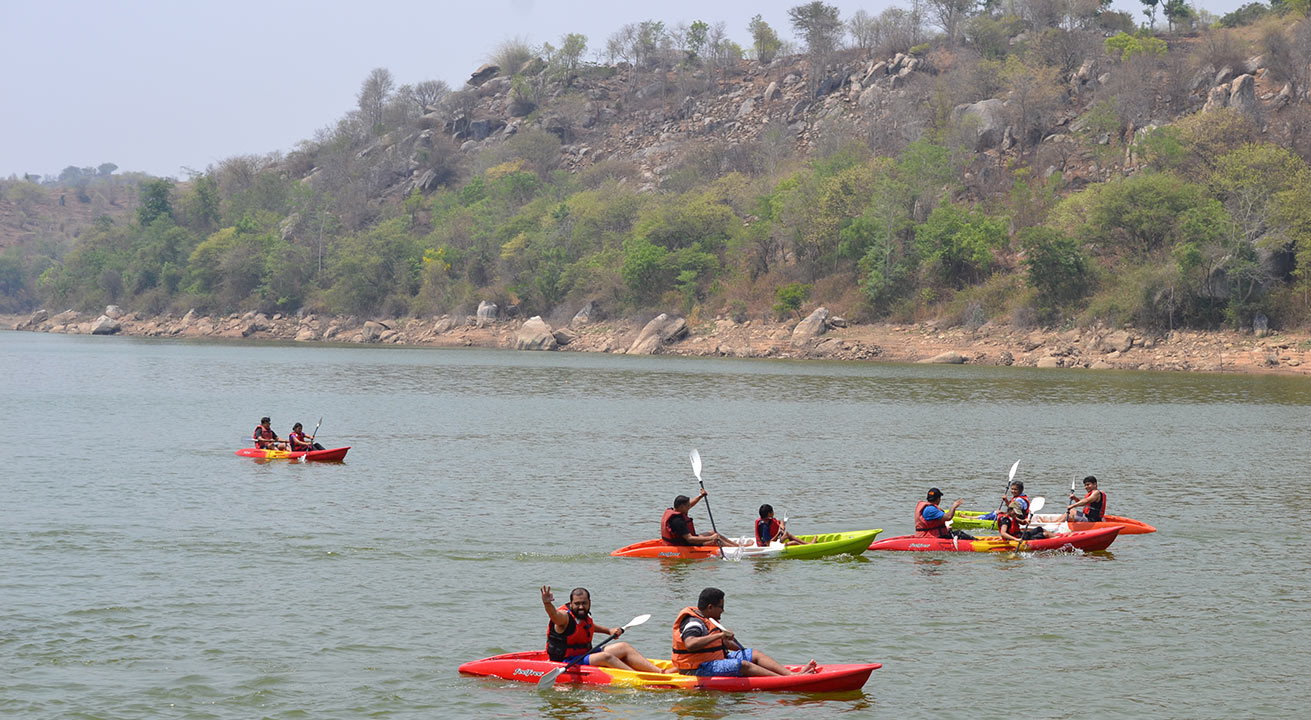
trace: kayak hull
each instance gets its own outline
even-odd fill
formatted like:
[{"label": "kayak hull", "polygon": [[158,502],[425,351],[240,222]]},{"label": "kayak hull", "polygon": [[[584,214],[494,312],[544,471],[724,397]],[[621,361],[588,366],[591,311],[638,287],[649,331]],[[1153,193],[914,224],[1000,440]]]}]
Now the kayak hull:
[{"label": "kayak hull", "polygon": [[344,459],[350,446],[336,448],[298,452],[253,448],[242,448],[234,453],[240,456],[268,460],[278,459],[299,460],[303,457],[307,461],[332,462],[340,462]]},{"label": "kayak hull", "polygon": [[[806,559],[844,554],[859,555],[864,552],[882,529],[797,536],[811,544],[786,546],[781,543],[773,543],[766,547],[757,546],[749,537],[750,545],[738,548],[724,548],[723,557],[727,559],[757,559],[780,558]],[[635,557],[685,559],[705,559],[721,557],[720,549],[717,545],[701,546],[671,546],[661,539],[653,539],[633,544],[613,551],[611,555],[617,557]]]},{"label": "kayak hull", "polygon": [[[558,676],[555,683],[652,689],[709,690],[735,692],[762,691],[785,692],[837,692],[858,690],[866,683],[873,670],[882,666],[877,663],[822,665],[818,672],[799,675],[764,677],[702,677],[689,675],[645,673],[590,666],[573,666]],[[461,664],[458,669],[460,674],[535,683],[545,674],[564,665],[548,659],[544,650],[499,655]],[[670,661],[652,659],[653,663],[662,668],[670,667]],[[787,666],[792,670],[799,670],[801,666]]]},{"label": "kayak hull", "polygon": [[[972,541],[908,536],[901,536],[878,541],[870,545],[869,550],[939,552],[995,552],[1012,551],[1016,549],[1016,543],[1002,540],[999,536],[980,538]],[[1024,541],[1023,552],[1044,550],[1071,551],[1077,550],[1088,552],[1107,550],[1121,530],[1117,526],[1069,533],[1051,537]]]},{"label": "kayak hull", "polygon": [[[1094,522],[1068,522],[1069,531],[1081,531],[1105,528],[1115,526],[1119,527],[1121,535],[1156,533],[1156,528],[1146,523],[1127,517],[1112,515],[1106,515],[1102,521]],[[955,513],[951,527],[958,529],[983,529],[996,530],[995,520],[985,520],[980,517],[988,513],[980,511],[959,511]],[[1033,516],[1033,523],[1055,530],[1061,523],[1061,514],[1044,514],[1040,513]]]}]

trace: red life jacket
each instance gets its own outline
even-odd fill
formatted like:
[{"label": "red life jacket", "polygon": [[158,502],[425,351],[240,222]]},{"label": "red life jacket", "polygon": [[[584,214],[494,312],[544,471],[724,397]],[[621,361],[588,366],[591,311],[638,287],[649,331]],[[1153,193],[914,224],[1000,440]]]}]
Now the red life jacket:
[{"label": "red life jacket", "polygon": [[769,545],[775,537],[777,537],[782,526],[780,521],[775,518],[763,519],[756,519],[755,531],[757,544],[762,547]]},{"label": "red life jacket", "polygon": [[661,522],[661,538],[669,544],[685,546],[689,543],[681,536],[676,537],[673,532],[670,526],[670,520],[675,516],[681,515],[685,520],[688,534],[696,535],[693,520],[687,515],[676,511],[672,508],[667,508],[663,515]]},{"label": "red life jacket", "polygon": [[[1091,521],[1102,521],[1105,515],[1107,499],[1105,491],[1098,491],[1100,495],[1097,501],[1089,503],[1084,509],[1084,515]],[[1083,497],[1086,499],[1092,495],[1092,490]]]},{"label": "red life jacket", "polygon": [[927,501],[920,501],[916,507],[915,512],[915,537],[932,537],[947,538],[951,537],[946,525],[946,517],[940,517],[934,521],[930,521],[924,518],[923,513],[924,509],[932,504]]},{"label": "red life jacket", "polygon": [[312,449],[312,445],[307,440],[307,436],[302,432],[292,432],[289,436],[292,451],[307,451]]},{"label": "red life jacket", "polygon": [[582,654],[591,648],[594,622],[590,615],[582,622],[578,622],[566,603],[557,609],[568,615],[569,621],[564,633],[556,632],[554,622],[548,620],[547,653],[551,660],[559,661]]},{"label": "red life jacket", "polygon": [[681,632],[681,625],[687,616],[694,616],[701,620],[709,631],[714,631],[716,626],[695,607],[686,607],[679,613],[674,622],[672,634],[672,663],[681,671],[694,670],[702,663],[707,661],[724,659],[726,649],[723,643],[696,651],[688,651]]},{"label": "red life jacket", "polygon": [[1007,533],[1013,537],[1020,537],[1023,531],[1025,522],[1017,518],[1010,516],[1009,513],[999,518],[998,523],[999,530],[1004,529]]},{"label": "red life jacket", "polygon": [[272,441],[276,439],[276,433],[270,429],[266,429],[261,425],[257,425],[254,431],[253,436],[256,448],[267,448],[271,446]]}]

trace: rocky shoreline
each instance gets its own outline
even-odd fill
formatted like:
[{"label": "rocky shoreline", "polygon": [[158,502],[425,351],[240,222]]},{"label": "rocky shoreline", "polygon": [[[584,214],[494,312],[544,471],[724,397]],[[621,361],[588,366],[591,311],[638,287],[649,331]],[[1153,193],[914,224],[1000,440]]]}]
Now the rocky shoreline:
[{"label": "rocky shoreline", "polygon": [[563,327],[553,328],[539,317],[502,319],[485,307],[475,316],[365,320],[350,317],[266,315],[252,312],[212,317],[189,312],[183,317],[157,316],[145,317],[110,306],[101,314],[38,311],[30,315],[0,316],[4,326],[23,331],[75,334],[119,334],[142,337],[219,338],[325,343],[361,343],[448,347],[467,347],[720,357],[822,359],[900,363],[918,362],[1081,369],[1112,369],[1256,374],[1311,375],[1311,336],[1304,333],[1272,333],[1265,336],[1227,331],[1173,331],[1163,336],[1127,329],[1032,330],[988,322],[977,328],[940,328],[935,323],[852,325],[820,308],[800,322],[736,321],[725,316],[689,324],[685,318],[662,314],[645,323],[622,320],[593,320],[585,310]]}]

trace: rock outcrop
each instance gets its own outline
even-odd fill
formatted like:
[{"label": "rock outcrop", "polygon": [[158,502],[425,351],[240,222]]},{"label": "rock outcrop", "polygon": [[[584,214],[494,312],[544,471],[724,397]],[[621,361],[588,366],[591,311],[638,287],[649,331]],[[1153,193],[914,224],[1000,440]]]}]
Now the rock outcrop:
[{"label": "rock outcrop", "polygon": [[637,338],[627,350],[627,354],[640,355],[655,354],[664,344],[685,336],[688,332],[685,320],[681,317],[671,317],[665,313],[661,313],[646,324],[639,333]]},{"label": "rock outcrop", "polygon": [[555,350],[559,344],[550,326],[539,316],[533,316],[522,325],[516,334],[514,347],[518,350]]}]

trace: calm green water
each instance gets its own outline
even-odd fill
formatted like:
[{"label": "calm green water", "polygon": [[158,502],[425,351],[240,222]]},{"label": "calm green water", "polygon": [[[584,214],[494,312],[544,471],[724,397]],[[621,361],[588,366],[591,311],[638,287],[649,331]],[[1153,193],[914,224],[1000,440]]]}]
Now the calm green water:
[{"label": "calm green water", "polygon": [[[883,366],[427,349],[210,344],[1,332],[0,345],[0,716],[21,718],[696,717],[988,717],[1032,711],[1043,717],[1287,717],[1303,715],[1310,641],[1307,465],[1311,455],[1311,382],[1301,379],[927,366]],[[1099,475],[1113,511],[1154,523],[1160,533],[1119,538],[1109,553],[1085,555],[881,555],[813,561],[667,563],[607,557],[610,549],[656,535],[658,517],[674,496],[697,488],[686,455],[698,447],[718,527],[729,534],[747,534],[757,505],[770,501],[796,533],[882,527],[885,537],[909,532],[911,509],[930,484],[979,508],[994,502],[1015,459],[1030,493],[1058,501],[1075,476]],[[728,592],[727,621],[745,641],[786,662],[883,662],[862,692],[844,696],[740,695],[567,689],[543,695],[529,685],[460,677],[459,662],[543,645],[546,620],[536,593],[541,584],[590,587],[598,622],[615,626],[642,612],[655,618],[624,638],[651,656],[667,656],[672,616],[709,584]],[[322,443],[354,446],[343,465],[259,463],[232,455],[265,413],[280,433],[323,416]]]}]

